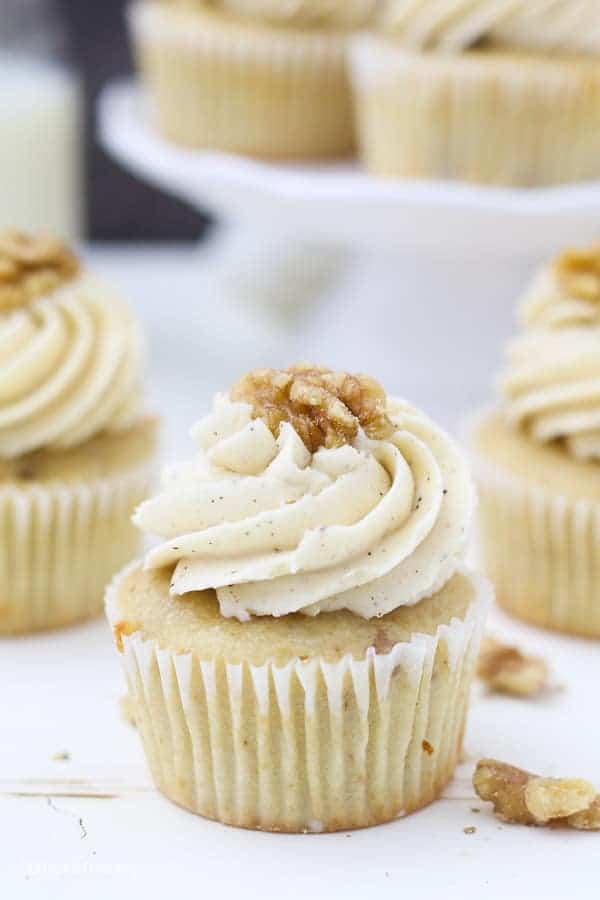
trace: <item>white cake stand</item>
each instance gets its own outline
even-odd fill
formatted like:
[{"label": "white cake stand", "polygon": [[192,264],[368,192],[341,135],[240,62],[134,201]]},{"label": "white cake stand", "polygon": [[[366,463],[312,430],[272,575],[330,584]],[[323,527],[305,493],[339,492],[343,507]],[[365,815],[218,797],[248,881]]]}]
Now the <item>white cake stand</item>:
[{"label": "white cake stand", "polygon": [[102,96],[99,109],[99,131],[104,146],[127,167],[158,186],[203,209],[209,209],[229,221],[243,222],[278,230],[284,228],[320,241],[389,248],[412,253],[423,251],[434,255],[517,254],[530,258],[550,252],[557,246],[598,234],[600,227],[600,183],[544,189],[507,189],[452,183],[377,179],[362,172],[356,164],[274,164],[226,154],[182,149],[161,139],[146,124],[138,91],[131,83],[110,85]]},{"label": "white cake stand", "polygon": [[490,382],[500,363],[501,340],[512,330],[512,307],[534,265],[561,247],[600,236],[600,183],[544,189],[514,190],[450,183],[376,179],[362,172],[356,164],[274,164],[231,155],[182,149],[160,138],[149,126],[141,95],[131,82],[107,86],[99,103],[98,127],[101,142],[115,158],[138,175],[199,208],[213,212],[227,227],[212,255],[213,300],[209,317],[217,317],[225,299],[232,300],[249,319],[262,316],[266,326],[265,359],[274,362],[295,357],[321,359],[352,368],[372,369],[390,388],[423,404],[448,423],[489,396]]}]

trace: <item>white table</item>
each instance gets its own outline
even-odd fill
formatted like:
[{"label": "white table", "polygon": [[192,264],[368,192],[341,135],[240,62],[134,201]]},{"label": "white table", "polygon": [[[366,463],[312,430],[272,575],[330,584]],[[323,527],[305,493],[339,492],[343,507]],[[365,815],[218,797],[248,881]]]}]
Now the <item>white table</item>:
[{"label": "white table", "polygon": [[[362,898],[366,896],[503,900],[507,898],[597,898],[600,860],[600,835],[504,826],[473,795],[469,781],[475,759],[488,754],[551,775],[579,775],[600,783],[599,644],[543,634],[493,614],[495,631],[543,654],[552,664],[554,682],[564,687],[537,701],[521,701],[475,694],[465,748],[467,758],[442,800],[422,812],[377,829],[320,836],[267,835],[228,828],[196,818],[168,803],[152,789],[136,731],[121,719],[118,703],[124,684],[107,625],[101,620],[62,632],[1,641],[0,794],[0,898],[77,898],[195,896],[222,898]],[[426,282],[395,284],[384,264],[364,282],[370,306],[356,284],[342,292],[341,287],[320,306],[283,323],[270,314],[261,325],[211,292],[210,272],[196,249],[93,249],[89,259],[124,288],[148,324],[152,352],[151,395],[165,422],[165,456],[188,454],[187,426],[204,411],[209,396],[250,365],[306,356],[374,371],[389,384],[451,422],[459,413],[485,397],[499,358],[497,340],[510,329],[510,299],[525,272],[491,273],[488,291],[497,299],[506,296],[506,308],[481,296],[480,282],[469,295],[464,277],[459,302],[452,286],[433,270]],[[417,298],[391,313],[390,295]],[[387,328],[368,326],[385,313]]]}]

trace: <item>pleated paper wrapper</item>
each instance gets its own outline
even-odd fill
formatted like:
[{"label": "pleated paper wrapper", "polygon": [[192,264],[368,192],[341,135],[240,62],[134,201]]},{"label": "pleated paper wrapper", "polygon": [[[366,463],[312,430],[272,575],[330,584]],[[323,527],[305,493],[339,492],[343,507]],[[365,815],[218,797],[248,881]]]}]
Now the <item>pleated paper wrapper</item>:
[{"label": "pleated paper wrapper", "polygon": [[359,144],[364,164],[372,172],[381,176],[456,180],[500,185],[541,186],[600,177],[600,68],[589,58],[516,55],[491,50],[453,54],[412,52],[376,35],[363,35],[353,39],[350,56],[356,106]]},{"label": "pleated paper wrapper", "polygon": [[322,157],[347,155],[354,146],[352,103],[346,57],[346,35],[332,31],[311,31],[246,25],[209,10],[195,9],[184,17],[167,5],[144,2],[131,5],[128,18],[137,60],[146,89],[151,114],[159,131],[170,140],[183,145],[249,154],[261,157]]},{"label": "pleated paper wrapper", "polygon": [[581,499],[572,499],[505,471],[479,457],[472,450],[472,461],[479,492],[479,551],[483,568],[494,584],[498,601],[508,612],[532,624],[554,630],[589,637],[600,637],[600,504]]},{"label": "pleated paper wrapper", "polygon": [[[414,634],[409,642],[396,644],[386,655],[377,655],[371,647],[359,661],[348,655],[335,662],[293,659],[287,665],[230,663],[222,659],[203,660],[191,653],[175,653],[138,633],[120,638],[125,673],[137,724],[156,786],[175,803],[209,818],[237,826],[286,832],[321,832],[362,827],[390,820],[422,807],[439,796],[454,770],[460,752],[472,675],[492,587],[475,575],[475,596],[464,619],[440,625],[435,635]],[[127,571],[113,582],[107,596],[107,616],[114,627],[120,619],[119,586]]]},{"label": "pleated paper wrapper", "polygon": [[106,585],[116,572],[139,552],[139,534],[130,521],[134,508],[149,494],[154,478],[154,465],[147,462],[127,471],[90,482],[53,482],[0,487],[0,633],[18,633],[67,625],[101,613]]}]

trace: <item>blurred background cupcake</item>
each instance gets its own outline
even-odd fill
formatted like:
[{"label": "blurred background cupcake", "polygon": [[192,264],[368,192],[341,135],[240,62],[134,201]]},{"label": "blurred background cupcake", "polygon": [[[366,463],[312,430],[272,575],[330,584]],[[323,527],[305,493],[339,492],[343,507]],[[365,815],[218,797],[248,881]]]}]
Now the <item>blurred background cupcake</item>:
[{"label": "blurred background cupcake", "polygon": [[344,156],[354,148],[352,104],[346,61],[347,37],[352,30],[368,22],[375,0],[276,2],[272,0],[143,0],[132,5],[129,18],[134,43],[153,118],[162,134],[178,143],[266,157],[315,157]]},{"label": "blurred background cupcake", "polygon": [[486,415],[476,424],[470,438],[480,490],[481,547],[484,565],[495,584],[499,602],[510,612],[537,625],[583,635],[600,637],[600,354],[600,246],[563,253],[538,275],[523,301],[520,312],[521,333],[509,344],[507,368],[501,379],[502,408]]},{"label": "blurred background cupcake", "polygon": [[0,497],[2,561],[0,567],[0,633],[26,631],[65,625],[100,611],[104,586],[116,569],[135,553],[139,541],[129,519],[133,509],[149,488],[155,455],[156,423],[145,415],[142,397],[142,337],[140,328],[118,295],[83,269],[74,255],[59,241],[12,232],[0,234]]},{"label": "blurred background cupcake", "polygon": [[[593,4],[498,2],[494,0],[438,3],[388,0],[382,4],[376,33],[362,35],[353,41],[352,64],[361,157],[368,170],[381,176],[459,180],[502,185],[535,186],[592,179],[600,175],[600,38]],[[592,24],[585,40],[580,37],[588,19]]]}]

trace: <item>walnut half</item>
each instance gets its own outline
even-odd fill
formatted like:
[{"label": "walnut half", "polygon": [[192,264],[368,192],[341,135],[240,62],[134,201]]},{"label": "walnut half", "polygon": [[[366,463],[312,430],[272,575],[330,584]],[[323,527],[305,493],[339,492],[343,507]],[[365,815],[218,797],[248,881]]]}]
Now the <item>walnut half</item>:
[{"label": "walnut half", "polygon": [[299,434],[309,451],[314,452],[321,447],[336,447],[352,442],[361,426],[369,438],[383,439],[393,435],[394,427],[386,412],[386,396],[384,390],[374,379],[362,374],[351,375],[308,364],[299,364],[283,370],[267,368],[252,371],[241,378],[231,390],[231,399],[251,404],[255,418],[261,418],[276,437],[282,422],[289,422]]},{"label": "walnut half", "polygon": [[521,697],[526,697],[539,693],[546,687],[548,674],[547,664],[541,657],[525,654],[516,647],[501,643],[491,636],[486,636],[482,642],[477,669],[477,675],[486,685],[490,691]]},{"label": "walnut half", "polygon": [[51,237],[33,237],[17,231],[0,231],[0,312],[22,306],[39,297],[52,292],[66,282],[74,278],[79,271],[79,262],[73,253],[58,239]]},{"label": "walnut half", "polygon": [[580,830],[600,830],[600,796],[590,783],[581,779],[565,778],[544,778],[494,759],[483,759],[478,762],[473,778],[473,783],[476,793],[482,800],[492,802],[496,816],[509,823],[540,826],[549,824],[562,825]]}]

